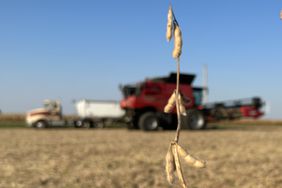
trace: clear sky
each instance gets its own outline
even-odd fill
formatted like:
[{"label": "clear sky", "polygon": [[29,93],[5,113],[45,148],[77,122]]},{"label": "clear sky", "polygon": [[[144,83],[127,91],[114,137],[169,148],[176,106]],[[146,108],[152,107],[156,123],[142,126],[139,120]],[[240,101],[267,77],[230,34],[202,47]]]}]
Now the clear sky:
[{"label": "clear sky", "polygon": [[218,0],[170,0],[135,0],[80,0],[48,0],[43,1],[33,0],[2,0],[0,5],[0,109],[4,112],[25,112],[36,107],[40,107],[42,100],[48,98],[62,100],[65,113],[75,113],[71,100],[84,98],[95,99],[111,99],[118,100],[122,97],[117,85],[140,81],[147,77],[166,75],[170,72],[175,70],[175,63],[171,56],[173,44],[166,42],[165,34],[168,5],[172,1],[173,8],[183,34],[183,51],[181,59],[181,68],[183,72],[197,73],[196,85],[202,85],[201,75],[202,67],[205,63],[209,68],[209,100],[212,101],[259,96],[271,104],[271,113],[265,117],[270,118],[282,119],[282,89],[281,85],[282,77],[282,22],[279,18],[279,13],[282,8],[282,1],[276,0],[238,0],[234,1]]}]

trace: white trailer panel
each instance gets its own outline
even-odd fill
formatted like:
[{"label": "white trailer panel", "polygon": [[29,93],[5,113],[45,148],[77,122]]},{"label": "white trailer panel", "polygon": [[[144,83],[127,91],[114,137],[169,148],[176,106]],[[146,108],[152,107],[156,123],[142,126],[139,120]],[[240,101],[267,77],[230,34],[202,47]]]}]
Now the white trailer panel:
[{"label": "white trailer panel", "polygon": [[123,109],[122,110],[118,101],[108,101],[92,100],[88,100],[84,99],[75,102],[75,106],[77,111],[78,116],[82,118],[91,118],[104,119],[102,118],[108,119],[110,118],[115,119],[122,118],[120,117],[124,116],[125,112]]}]

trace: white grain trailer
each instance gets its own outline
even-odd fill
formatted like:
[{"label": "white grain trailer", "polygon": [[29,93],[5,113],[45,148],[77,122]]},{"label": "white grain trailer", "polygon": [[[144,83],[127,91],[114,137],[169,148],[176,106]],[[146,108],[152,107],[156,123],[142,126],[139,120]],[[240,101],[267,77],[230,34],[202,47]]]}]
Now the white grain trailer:
[{"label": "white grain trailer", "polygon": [[75,122],[75,126],[78,127],[104,127],[106,123],[118,122],[123,121],[123,118],[125,114],[125,110],[121,109],[120,105],[118,101],[102,100],[91,100],[83,99],[74,102],[77,113],[80,119]]}]

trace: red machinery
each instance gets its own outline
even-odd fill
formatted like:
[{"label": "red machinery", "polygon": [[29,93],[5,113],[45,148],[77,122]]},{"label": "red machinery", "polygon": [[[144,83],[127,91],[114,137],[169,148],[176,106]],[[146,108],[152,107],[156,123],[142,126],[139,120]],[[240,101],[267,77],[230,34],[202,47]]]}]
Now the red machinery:
[{"label": "red machinery", "polygon": [[[167,77],[163,77],[148,79],[143,82],[138,83],[121,87],[124,98],[120,103],[121,107],[126,111],[126,117],[130,128],[139,128],[145,130],[157,130],[158,128],[171,129],[176,128],[176,116],[175,111],[171,114],[167,114],[163,113],[164,106],[167,104],[168,99],[175,89],[176,77],[176,73],[172,73]],[[183,116],[183,126],[192,129],[204,129],[209,121],[215,121],[227,119],[231,120],[245,117],[258,118],[264,114],[260,111],[263,104],[260,98],[256,97],[248,99],[202,104],[203,91],[207,88],[195,87],[191,86],[196,75],[190,74],[180,74],[180,90],[184,98],[188,116]]]}]

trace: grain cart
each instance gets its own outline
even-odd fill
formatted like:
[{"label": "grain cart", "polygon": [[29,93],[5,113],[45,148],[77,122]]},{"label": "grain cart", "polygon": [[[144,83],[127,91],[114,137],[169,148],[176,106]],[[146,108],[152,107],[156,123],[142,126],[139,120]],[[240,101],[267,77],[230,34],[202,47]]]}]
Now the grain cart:
[{"label": "grain cart", "polygon": [[124,120],[123,118],[125,114],[125,112],[120,106],[118,101],[108,100],[93,100],[83,99],[74,102],[77,113],[80,119],[76,121],[75,126],[78,127],[105,127],[106,124],[110,124],[114,122],[123,122]]},{"label": "grain cart", "polygon": [[[130,128],[148,130],[156,130],[160,128],[165,129],[176,129],[176,112],[168,114],[163,113],[164,106],[167,104],[168,99],[175,88],[176,78],[176,73],[172,73],[168,76],[149,79],[139,83],[120,86],[124,97],[120,104],[122,108],[126,111],[126,117],[130,120],[128,126]],[[209,103],[203,103],[203,93],[208,89],[204,87],[197,87],[191,86],[196,75],[190,74],[180,74],[180,90],[183,96],[188,115],[182,117],[183,125],[187,128],[194,129],[204,129],[208,122],[224,120],[232,120],[245,117],[252,118],[257,118],[263,115],[261,108],[263,104],[260,98],[254,97],[249,99],[228,101]]]}]

